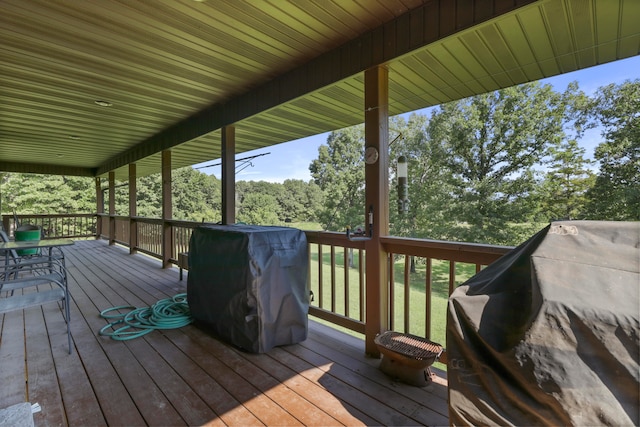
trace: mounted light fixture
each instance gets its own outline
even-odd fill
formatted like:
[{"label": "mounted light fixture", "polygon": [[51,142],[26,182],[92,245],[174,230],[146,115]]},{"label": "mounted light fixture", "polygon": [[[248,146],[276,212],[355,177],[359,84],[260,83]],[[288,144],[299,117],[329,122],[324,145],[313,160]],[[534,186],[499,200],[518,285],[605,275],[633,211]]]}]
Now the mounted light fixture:
[{"label": "mounted light fixture", "polygon": [[396,174],[397,182],[398,204],[398,212],[400,215],[408,213],[409,206],[408,191],[408,172],[407,161],[405,156],[400,156],[397,161],[397,167]]},{"label": "mounted light fixture", "polygon": [[104,100],[98,100],[94,101],[96,105],[103,107],[108,107],[112,106],[112,103]]}]

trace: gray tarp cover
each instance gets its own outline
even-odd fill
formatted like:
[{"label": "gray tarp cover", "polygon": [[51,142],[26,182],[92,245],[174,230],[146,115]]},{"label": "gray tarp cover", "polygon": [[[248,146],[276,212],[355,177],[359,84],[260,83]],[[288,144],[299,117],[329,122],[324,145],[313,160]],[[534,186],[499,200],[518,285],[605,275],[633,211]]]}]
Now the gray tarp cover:
[{"label": "gray tarp cover", "polygon": [[200,226],[193,231],[189,249],[188,300],[191,312],[194,318],[211,326],[220,337],[239,347],[254,353],[265,353],[275,346],[297,343],[306,340],[308,327],[309,290],[307,285],[308,249],[305,233],[294,228],[241,225]]},{"label": "gray tarp cover", "polygon": [[485,269],[455,290],[449,300],[447,331],[449,402],[450,424],[457,425],[571,425],[581,426],[604,425],[638,425],[640,421],[639,315],[640,311],[640,223],[581,221],[567,221],[553,223]]}]

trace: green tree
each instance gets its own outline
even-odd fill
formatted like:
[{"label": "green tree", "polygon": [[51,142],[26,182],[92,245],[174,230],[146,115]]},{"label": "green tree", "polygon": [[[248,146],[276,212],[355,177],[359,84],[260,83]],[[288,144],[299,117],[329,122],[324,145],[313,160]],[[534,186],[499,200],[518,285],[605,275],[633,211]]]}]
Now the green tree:
[{"label": "green tree", "polygon": [[[390,231],[393,235],[438,239],[443,239],[446,235],[443,229],[445,208],[452,190],[449,188],[448,173],[443,167],[444,161],[443,157],[444,153],[441,146],[429,143],[428,136],[428,116],[414,113],[410,115],[406,123],[402,117],[394,117],[390,126],[400,136],[391,146],[391,153],[392,163],[390,169],[391,184],[390,211],[391,226]],[[396,168],[397,158],[402,155],[406,157],[408,166],[408,196],[410,201],[408,214],[399,216],[397,206],[397,193]]]},{"label": "green tree", "polygon": [[619,85],[610,85],[600,88],[593,102],[592,107],[596,123],[602,126],[604,141],[595,149],[595,158],[600,164],[599,172],[594,187],[588,192],[589,204],[589,214],[592,219],[607,220],[640,220],[640,80],[627,81]]},{"label": "green tree", "polygon": [[[282,184],[263,181],[240,181],[236,183],[236,195],[238,218],[239,221],[263,225],[274,225],[284,221],[287,215],[280,202],[284,196],[284,190]],[[268,203],[271,212],[267,215],[259,205],[255,204],[260,199]],[[262,212],[254,215],[248,212],[248,209],[254,207]],[[265,198],[248,197],[255,194],[270,196]],[[253,218],[248,221],[247,218]]]},{"label": "green tree", "polygon": [[[442,207],[446,239],[501,244],[516,244],[539,227],[533,221],[538,210],[532,195],[536,187],[534,166],[540,164],[549,154],[550,147],[559,146],[567,137],[564,127],[575,118],[576,106],[583,97],[576,84],[570,85],[564,93],[557,93],[548,85],[529,83],[445,104],[432,113],[428,129],[429,144],[436,144],[448,177],[443,189],[447,194],[448,203]],[[512,223],[526,224],[520,230],[508,226]]]},{"label": "green tree", "polygon": [[207,175],[190,167],[185,167],[173,171],[172,176],[172,194],[173,216],[176,219],[197,221],[216,222],[221,221],[221,189],[220,182],[214,175]]},{"label": "green tree", "polygon": [[249,224],[262,225],[274,225],[279,223],[279,219],[276,212],[279,208],[277,200],[273,195],[255,192],[251,192],[244,195],[242,202],[238,209],[237,218],[238,222],[244,222]]},{"label": "green tree", "polygon": [[88,213],[95,212],[95,188],[92,178],[29,174],[4,173],[2,180],[2,211],[6,214],[15,212],[19,214],[47,214],[70,213]]},{"label": "green tree", "polygon": [[364,125],[359,125],[333,132],[328,136],[326,145],[321,145],[318,150],[318,158],[312,161],[309,168],[314,181],[325,194],[325,201],[324,206],[319,213],[318,217],[324,228],[331,231],[343,231],[349,226],[354,228],[365,223],[364,194],[364,165],[363,161],[364,139]]},{"label": "green tree", "polygon": [[576,140],[565,141],[559,148],[552,147],[550,153],[552,159],[549,165],[549,170],[545,173],[545,177],[540,187],[541,196],[540,198],[541,218],[546,222],[559,219],[580,219],[585,217],[585,207],[587,202],[586,193],[593,185],[595,178],[594,174],[588,168],[593,162],[585,158],[585,149],[578,146]]},{"label": "green tree", "polygon": [[150,218],[160,218],[162,215],[162,187],[161,174],[156,173],[148,176],[138,177],[136,185],[137,212],[138,216]]},{"label": "green tree", "polygon": [[[316,221],[316,214],[322,205],[323,194],[319,187],[313,182],[306,183],[302,180],[285,180],[282,184],[263,181],[241,181],[236,184],[236,190],[239,220],[245,222],[267,225],[274,225],[289,222]],[[270,196],[261,200],[265,201],[274,215],[266,215],[263,208],[254,204],[260,199],[250,196],[255,194]],[[249,207],[255,207],[264,213],[256,217],[248,212]],[[275,200],[275,206],[271,203]]]},{"label": "green tree", "polygon": [[279,201],[282,211],[286,214],[285,219],[288,218],[295,222],[306,221],[313,222],[317,220],[317,213],[322,207],[324,198],[322,191],[318,185],[311,181],[307,182],[300,180],[292,180],[291,179],[283,181],[283,191]]},{"label": "green tree", "polygon": [[68,197],[61,196],[60,199],[66,203],[65,212],[92,213],[96,211],[96,204],[95,183],[93,178],[89,177],[62,176],[62,178]]}]

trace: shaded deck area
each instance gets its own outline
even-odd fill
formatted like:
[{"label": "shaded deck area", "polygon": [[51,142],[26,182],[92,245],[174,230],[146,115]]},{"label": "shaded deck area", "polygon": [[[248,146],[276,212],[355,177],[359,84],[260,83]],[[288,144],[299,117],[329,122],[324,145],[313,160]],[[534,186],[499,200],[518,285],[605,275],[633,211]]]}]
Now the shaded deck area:
[{"label": "shaded deck area", "polygon": [[138,339],[122,342],[99,336],[98,331],[107,323],[99,317],[100,310],[119,305],[148,306],[161,299],[186,291],[187,280],[179,281],[177,269],[161,269],[159,261],[140,255],[129,255],[126,249],[107,245],[105,241],[87,240],[65,249],[72,300],[71,310],[74,351],[69,356],[61,307],[55,304],[0,315],[0,409],[25,401],[41,404],[42,411],[33,415],[36,426],[59,425],[266,425],[272,426],[311,425],[448,425],[446,379],[442,371],[431,386],[421,389],[394,382],[377,369],[380,360],[364,358],[364,342],[312,321],[308,339],[300,344],[276,348],[266,354],[248,354],[222,342],[195,325],[169,331],[156,331]]}]

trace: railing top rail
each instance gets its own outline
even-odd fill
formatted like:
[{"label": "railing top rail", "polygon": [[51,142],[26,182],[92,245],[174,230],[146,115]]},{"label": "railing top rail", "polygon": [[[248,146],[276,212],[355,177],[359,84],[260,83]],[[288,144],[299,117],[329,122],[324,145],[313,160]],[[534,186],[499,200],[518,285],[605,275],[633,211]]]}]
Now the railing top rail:
[{"label": "railing top rail", "polygon": [[[15,214],[19,218],[58,218],[79,217],[94,217],[98,214],[94,213],[70,213],[66,214]],[[12,218],[15,216],[12,214],[3,214],[2,217],[7,217]]]},{"label": "railing top rail", "polygon": [[349,240],[344,233],[321,231],[305,231],[308,243],[323,244],[358,249],[364,249],[365,245],[363,240]]},{"label": "railing top rail", "polygon": [[137,222],[141,223],[158,224],[162,224],[164,220],[155,218],[139,217],[132,217],[131,219],[135,220]]},{"label": "railing top rail", "polygon": [[413,238],[384,236],[380,239],[383,246],[387,252],[404,254],[439,259],[482,264],[489,264],[511,250],[513,247],[493,245],[459,242],[454,242]]},{"label": "railing top rail", "polygon": [[189,228],[197,228],[198,226],[207,225],[215,225],[215,223],[207,222],[192,221],[186,220],[177,220],[172,219],[166,221],[171,224],[173,226]]}]

